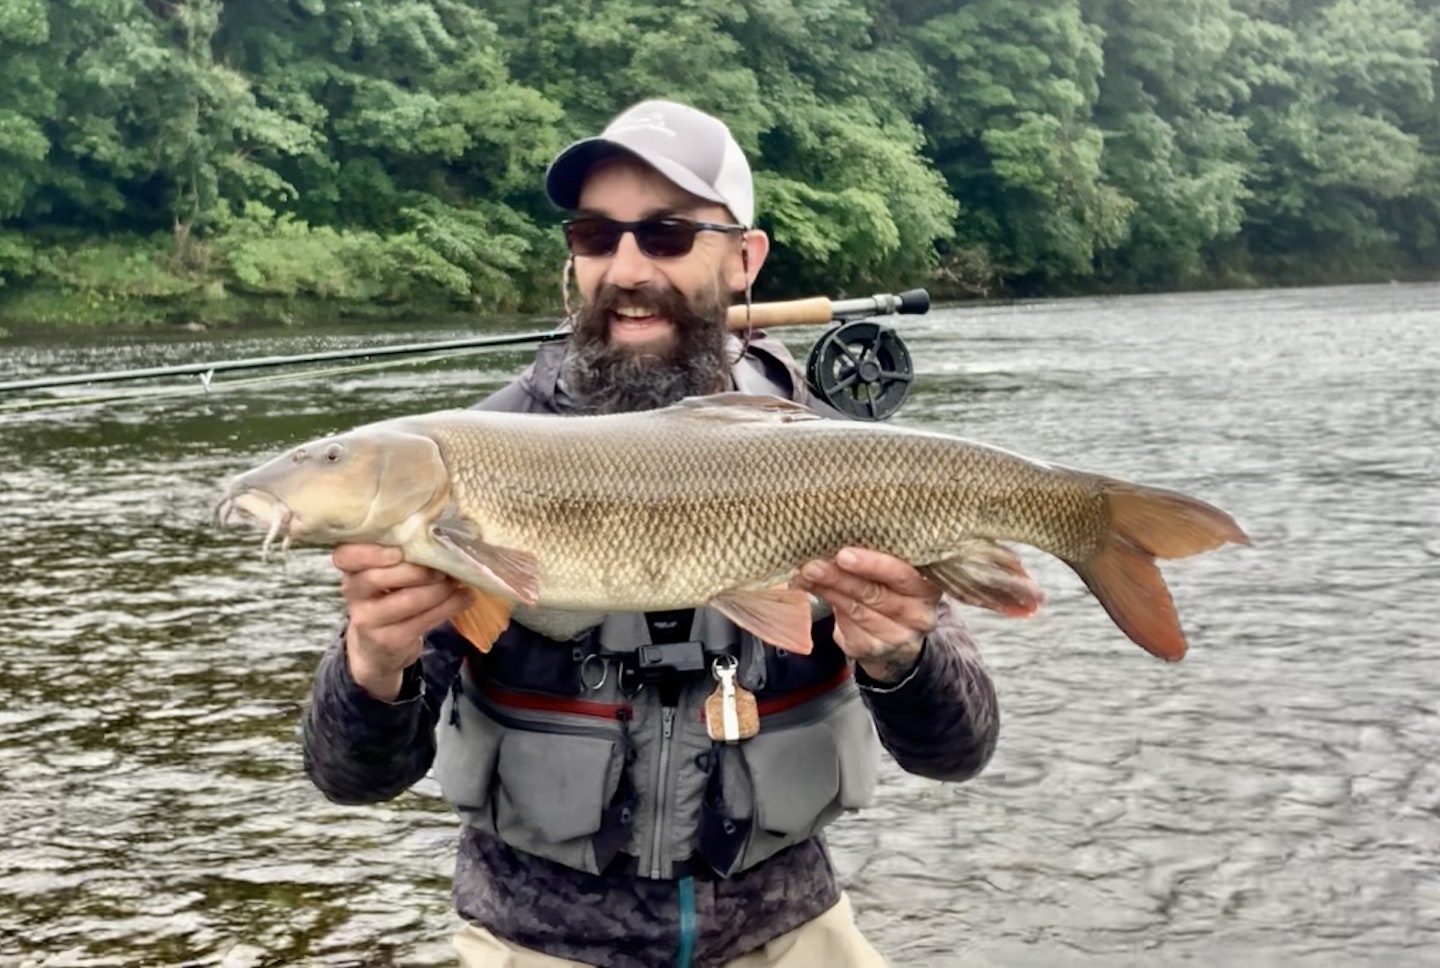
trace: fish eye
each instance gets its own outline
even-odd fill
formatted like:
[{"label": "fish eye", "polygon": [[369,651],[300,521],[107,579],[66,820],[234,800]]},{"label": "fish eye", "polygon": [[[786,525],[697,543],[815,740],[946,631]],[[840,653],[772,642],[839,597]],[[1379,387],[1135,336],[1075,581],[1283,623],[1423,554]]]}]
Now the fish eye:
[{"label": "fish eye", "polygon": [[332,443],[326,449],[323,456],[325,461],[331,463],[337,462],[343,454],[343,446],[338,443]]}]

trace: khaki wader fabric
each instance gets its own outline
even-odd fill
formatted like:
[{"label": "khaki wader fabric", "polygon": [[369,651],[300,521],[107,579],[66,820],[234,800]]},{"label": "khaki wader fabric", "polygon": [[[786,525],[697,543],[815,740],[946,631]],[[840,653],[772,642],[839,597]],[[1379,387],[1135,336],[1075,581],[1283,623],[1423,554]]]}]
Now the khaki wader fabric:
[{"label": "khaki wader fabric", "polygon": [[[780,936],[758,949],[726,963],[725,968],[887,968],[887,963],[863,937],[856,926],[848,897],[842,894],[838,903],[818,917],[796,929]],[[483,928],[467,923],[453,939],[462,968],[594,968],[584,963],[555,957],[510,944]]]}]

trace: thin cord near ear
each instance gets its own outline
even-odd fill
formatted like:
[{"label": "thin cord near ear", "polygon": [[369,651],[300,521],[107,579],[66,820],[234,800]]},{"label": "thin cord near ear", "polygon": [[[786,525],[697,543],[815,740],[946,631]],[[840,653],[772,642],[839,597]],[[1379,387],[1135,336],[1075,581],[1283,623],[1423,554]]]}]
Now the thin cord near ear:
[{"label": "thin cord near ear", "polygon": [[573,325],[575,321],[575,313],[572,306],[571,295],[571,284],[573,265],[573,256],[567,256],[562,269],[561,287],[562,291],[562,301],[565,318],[564,322],[569,325]]},{"label": "thin cord near ear", "polygon": [[752,283],[749,271],[748,245],[744,236],[742,236],[742,267],[745,277],[745,304],[746,326],[743,345],[748,347],[753,339],[752,308]]}]

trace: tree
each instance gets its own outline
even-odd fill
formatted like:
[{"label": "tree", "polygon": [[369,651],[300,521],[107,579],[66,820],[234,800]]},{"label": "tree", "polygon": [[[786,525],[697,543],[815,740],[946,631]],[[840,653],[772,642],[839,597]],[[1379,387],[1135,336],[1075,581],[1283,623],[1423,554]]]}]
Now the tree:
[{"label": "tree", "polygon": [[1263,267],[1311,278],[1344,264],[1352,272],[1394,263],[1401,242],[1394,214],[1417,204],[1433,215],[1420,235],[1433,231],[1436,196],[1423,177],[1427,166],[1421,131],[1434,131],[1434,56],[1425,18],[1406,0],[1337,0],[1295,27],[1260,21],[1241,50],[1254,91],[1247,112],[1259,156],[1254,175],[1255,198],[1246,208],[1245,248]]},{"label": "tree", "polygon": [[938,94],[919,116],[936,163],[961,206],[956,232],[963,245],[982,247],[995,272],[1027,288],[1090,276],[1096,255],[1123,239],[1133,202],[1104,182],[1101,161],[1105,138],[1092,119],[1102,72],[1101,33],[1083,20],[1078,0],[1056,4],[1029,0],[978,0],[935,16],[908,30],[913,44],[934,73]]},{"label": "tree", "polygon": [[1246,181],[1253,158],[1244,120],[1236,113],[1247,91],[1243,79],[1234,75],[1229,57],[1239,19],[1226,0],[1181,0],[1163,5],[1126,0],[1096,0],[1088,14],[1104,32],[1105,73],[1094,120],[1108,133],[1102,165],[1106,181],[1134,203],[1124,238],[1103,259],[1105,277],[1131,285],[1151,286],[1198,283],[1208,275],[1207,257],[1241,230],[1249,190]]}]

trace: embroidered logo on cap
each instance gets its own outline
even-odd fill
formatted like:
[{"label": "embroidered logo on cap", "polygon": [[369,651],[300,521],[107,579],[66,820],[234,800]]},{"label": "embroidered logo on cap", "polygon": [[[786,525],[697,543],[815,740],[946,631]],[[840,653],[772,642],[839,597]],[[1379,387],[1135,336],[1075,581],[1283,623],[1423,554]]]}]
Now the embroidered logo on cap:
[{"label": "embroidered logo on cap", "polygon": [[610,127],[609,133],[618,133],[635,130],[649,130],[666,135],[673,138],[677,136],[675,131],[666,124],[663,114],[657,112],[640,114],[616,123]]}]

